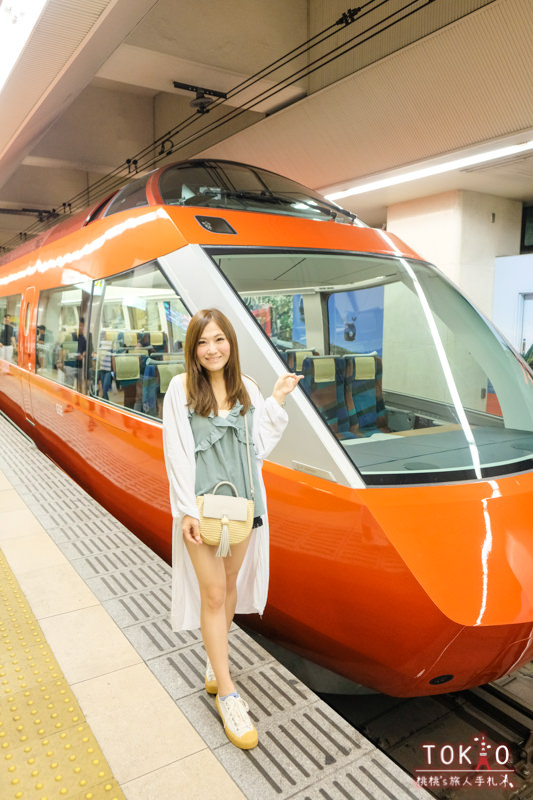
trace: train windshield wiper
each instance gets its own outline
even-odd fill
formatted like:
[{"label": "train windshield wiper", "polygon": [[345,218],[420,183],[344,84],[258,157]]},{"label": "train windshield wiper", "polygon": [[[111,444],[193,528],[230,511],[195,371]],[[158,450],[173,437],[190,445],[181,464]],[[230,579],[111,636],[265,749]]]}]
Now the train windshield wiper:
[{"label": "train windshield wiper", "polygon": [[289,194],[272,192],[264,189],[257,192],[249,191],[232,191],[222,190],[224,195],[247,200],[251,200],[262,203],[270,203],[288,205],[294,208],[301,204],[305,205],[312,210],[323,213],[335,220],[339,214],[345,215],[353,221],[356,217],[351,213],[333,205],[322,199],[319,202],[316,198],[293,197]]},{"label": "train windshield wiper", "polygon": [[[334,220],[341,215],[353,222],[357,216],[340,207],[330,204],[326,200],[301,197],[293,197],[288,194],[271,192],[270,190],[263,189],[256,192],[249,190],[231,190],[220,187],[215,190],[205,190],[194,197],[194,203],[201,204],[205,197],[205,205],[216,205],[216,199],[228,198],[242,201],[246,206],[246,200],[258,204],[269,204],[289,206],[298,211],[298,206],[304,206],[313,211],[324,214]],[[191,205],[193,199],[184,202]]]},{"label": "train windshield wiper", "polygon": [[[340,215],[347,217],[352,221],[358,219],[356,215],[339,206],[333,204],[322,198],[303,198],[305,197],[292,198],[287,194],[276,193],[271,195],[274,199],[293,204],[298,203],[302,203],[313,209],[319,210],[327,214],[333,219]],[[263,191],[262,194],[268,194]]]}]

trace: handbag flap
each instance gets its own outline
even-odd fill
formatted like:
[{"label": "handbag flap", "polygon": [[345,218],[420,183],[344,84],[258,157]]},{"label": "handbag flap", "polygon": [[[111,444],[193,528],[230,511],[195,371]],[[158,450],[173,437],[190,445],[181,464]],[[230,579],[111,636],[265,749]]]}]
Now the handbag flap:
[{"label": "handbag flap", "polygon": [[224,516],[231,520],[238,521],[247,521],[249,500],[246,498],[216,494],[205,494],[203,497],[203,516],[207,517],[220,519]]}]

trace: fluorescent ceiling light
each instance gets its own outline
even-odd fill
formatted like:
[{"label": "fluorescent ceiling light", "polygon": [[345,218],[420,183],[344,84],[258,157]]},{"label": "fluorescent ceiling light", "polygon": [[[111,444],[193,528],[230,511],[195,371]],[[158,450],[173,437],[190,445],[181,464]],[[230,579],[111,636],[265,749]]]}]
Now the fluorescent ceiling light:
[{"label": "fluorescent ceiling light", "polygon": [[486,162],[512,156],[533,150],[533,140],[521,144],[505,146],[493,150],[457,158],[444,162],[437,163],[430,166],[396,174],[388,177],[359,184],[345,190],[325,195],[326,199],[336,202],[340,199],[410,182],[450,171],[463,169],[467,167]]},{"label": "fluorescent ceiling light", "polygon": [[47,0],[3,0],[0,4],[0,90],[2,89],[18,59],[39,18]]}]

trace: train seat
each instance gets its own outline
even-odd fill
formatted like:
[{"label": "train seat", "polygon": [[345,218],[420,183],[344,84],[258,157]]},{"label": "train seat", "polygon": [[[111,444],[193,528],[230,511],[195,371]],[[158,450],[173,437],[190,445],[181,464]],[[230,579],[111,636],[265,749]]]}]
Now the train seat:
[{"label": "train seat", "polygon": [[178,363],[166,363],[164,364],[158,364],[156,368],[159,376],[159,391],[161,394],[165,394],[171,380],[175,375],[183,373],[185,370],[184,364]]},{"label": "train seat", "polygon": [[354,434],[350,431],[348,410],[345,400],[345,359],[332,356],[308,356],[303,360],[302,369],[304,376],[302,383],[304,389],[333,433],[339,438],[354,438]]},{"label": "train seat", "polygon": [[140,360],[138,355],[130,354],[113,355],[115,379],[123,385],[128,385],[140,379]]},{"label": "train seat", "polygon": [[59,344],[63,344],[63,342],[77,340],[78,332],[78,327],[71,326],[67,326],[63,325],[58,333],[57,340]]},{"label": "train seat", "polygon": [[308,349],[291,349],[286,351],[282,354],[287,364],[289,370],[293,372],[301,372],[304,360],[308,357],[313,357],[313,351]]},{"label": "train seat", "polygon": [[122,340],[124,348],[132,348],[137,346],[138,340],[138,335],[136,331],[130,331],[125,331],[122,336]]},{"label": "train seat", "polygon": [[160,353],[167,349],[167,338],[166,334],[161,331],[150,331],[150,346],[155,353]]},{"label": "train seat", "polygon": [[134,408],[137,398],[137,388],[139,384],[141,375],[141,357],[137,354],[127,353],[113,355],[113,371],[115,375],[116,388],[124,392],[124,398],[123,403],[126,408]]},{"label": "train seat", "polygon": [[346,393],[349,410],[351,431],[355,426],[354,414],[356,415],[359,432],[365,436],[378,432],[389,432],[387,413],[382,394],[382,359],[376,355],[356,355],[346,357]]},{"label": "train seat", "polygon": [[171,380],[174,376],[185,371],[185,363],[183,359],[172,361],[158,361],[148,358],[143,374],[142,387],[142,408],[144,413],[160,417],[162,416],[162,399],[167,390]]}]

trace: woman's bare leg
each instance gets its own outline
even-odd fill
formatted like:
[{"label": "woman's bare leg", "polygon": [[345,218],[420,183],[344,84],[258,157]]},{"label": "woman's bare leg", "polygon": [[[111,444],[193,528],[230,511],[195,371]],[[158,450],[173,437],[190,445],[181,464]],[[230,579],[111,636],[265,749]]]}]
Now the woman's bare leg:
[{"label": "woman's bare leg", "polygon": [[217,679],[218,691],[221,696],[228,695],[234,691],[234,686],[229,673],[228,652],[228,630],[225,604],[226,594],[226,576],[223,559],[215,557],[216,547],[204,544],[196,545],[185,541],[199,583],[201,599],[201,631],[206,651]]},{"label": "woman's bare leg", "polygon": [[199,584],[201,599],[201,631],[206,651],[217,679],[218,691],[221,696],[225,696],[235,690],[229,672],[228,647],[228,633],[235,611],[237,599],[237,577],[245,556],[250,539],[250,535],[246,540],[231,548],[231,556],[224,558],[215,557],[216,547],[203,544],[197,545],[185,541]]},{"label": "woman's bare leg", "polygon": [[226,589],[225,606],[227,626],[228,631],[231,626],[235,612],[237,600],[237,578],[249,545],[252,534],[239,544],[231,546],[231,555],[223,559],[226,576]]}]

